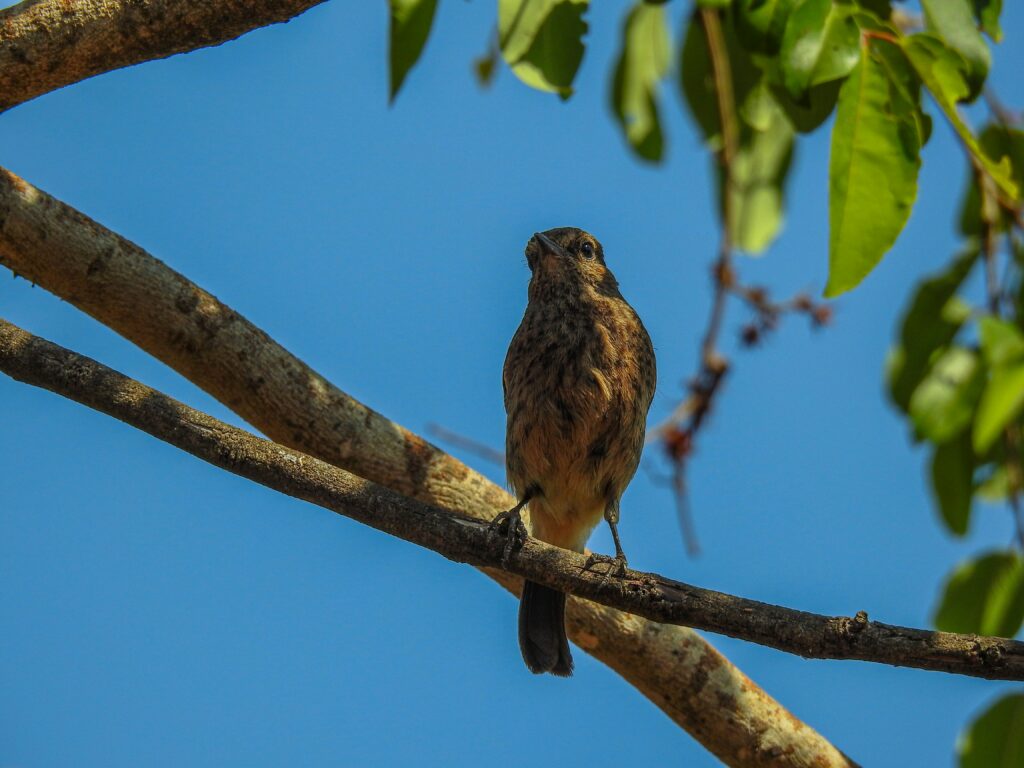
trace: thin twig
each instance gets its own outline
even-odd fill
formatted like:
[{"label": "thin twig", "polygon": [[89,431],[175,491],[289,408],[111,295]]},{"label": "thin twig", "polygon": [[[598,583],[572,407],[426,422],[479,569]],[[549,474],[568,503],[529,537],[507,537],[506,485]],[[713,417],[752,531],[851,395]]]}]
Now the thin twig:
[{"label": "thin twig", "polygon": [[426,428],[429,434],[441,441],[463,449],[487,461],[498,465],[504,468],[505,464],[505,454],[483,443],[448,429],[436,423],[429,423]]},{"label": "thin twig", "polygon": [[[704,423],[729,367],[728,362],[718,351],[718,338],[724,321],[729,287],[735,280],[732,267],[732,230],[734,214],[733,191],[735,185],[734,164],[738,142],[738,133],[731,72],[718,10],[711,8],[700,8],[700,16],[707,44],[714,81],[722,138],[719,160],[722,167],[722,224],[717,258],[712,266],[713,295],[707,324],[701,344],[698,372],[689,383],[690,394],[675,410],[666,422],[654,430],[654,435],[660,437],[673,465],[673,481],[677,510],[686,550],[692,555],[700,551],[686,491],[685,466],[692,449],[695,436]],[[685,426],[678,426],[685,419]]]},{"label": "thin twig", "polygon": [[764,331],[774,326],[779,316],[788,310],[808,311],[819,325],[827,321],[827,309],[820,309],[804,298],[796,298],[792,304],[770,304],[763,289],[748,288],[739,283],[734,268],[732,235],[734,220],[735,159],[738,151],[739,131],[731,69],[719,9],[700,8],[700,21],[706,39],[721,130],[721,143],[718,155],[722,178],[721,211],[721,226],[717,256],[711,266],[712,298],[707,323],[701,340],[697,372],[687,383],[688,394],[664,421],[650,432],[648,441],[659,440],[673,465],[673,485],[681,528],[687,552],[694,554],[699,551],[687,493],[686,464],[693,451],[697,434],[705,424],[730,367],[729,360],[720,352],[719,343],[730,294],[743,299],[759,314],[760,324],[744,328],[743,341],[750,346]]},{"label": "thin twig", "polygon": [[1016,127],[1020,125],[1022,121],[1022,113],[1015,112],[1005,105],[991,87],[985,87],[983,91],[983,96],[990,111],[999,123],[1005,127]]},{"label": "thin twig", "polygon": [[731,264],[732,250],[732,231],[734,215],[733,192],[735,185],[735,174],[734,163],[738,146],[738,132],[731,70],[720,21],[719,10],[711,8],[702,8],[701,13],[713,74],[722,134],[722,143],[720,157],[723,175],[722,220],[718,257],[713,270],[715,288],[710,317],[701,347],[702,366],[713,368],[718,367],[717,339],[724,317],[728,286],[734,281]]},{"label": "thin twig", "polygon": [[[452,560],[493,568],[502,567],[506,538],[484,521],[406,497],[319,460],[217,420],[98,363],[0,320],[0,370],[18,381],[47,389],[118,419],[218,467],[298,499],[302,499],[437,552]],[[1024,680],[1024,643],[1008,639],[929,631],[871,622],[863,611],[852,617],[829,617],[777,606],[696,587],[657,575],[627,569],[621,578],[608,579],[589,564],[586,556],[529,539],[509,557],[507,571],[567,593],[661,623],[683,625],[725,634],[809,658],[855,659],[993,679]]]}]

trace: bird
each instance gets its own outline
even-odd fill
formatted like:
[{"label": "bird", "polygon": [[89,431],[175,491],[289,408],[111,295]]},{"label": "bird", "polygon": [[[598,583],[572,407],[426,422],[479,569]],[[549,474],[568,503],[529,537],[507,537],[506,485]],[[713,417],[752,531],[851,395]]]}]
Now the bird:
[{"label": "bird", "polygon": [[[533,234],[524,250],[531,273],[526,311],[508,349],[502,374],[506,415],[506,471],[518,503],[493,520],[506,536],[505,562],[524,533],[558,547],[582,553],[592,531],[604,518],[612,531],[616,557],[592,556],[588,563],[606,562],[606,576],[625,571],[627,562],[617,529],[621,496],[637,470],[643,448],[647,416],[656,387],[656,360],[651,340],[640,318],[620,292],[618,282],[606,264],[603,247],[594,236],[576,227],[561,227]],[[524,583],[518,615],[519,645],[529,671],[567,677],[573,673],[573,662],[564,625],[565,593],[528,580]],[[525,507],[527,527],[521,520]]]}]

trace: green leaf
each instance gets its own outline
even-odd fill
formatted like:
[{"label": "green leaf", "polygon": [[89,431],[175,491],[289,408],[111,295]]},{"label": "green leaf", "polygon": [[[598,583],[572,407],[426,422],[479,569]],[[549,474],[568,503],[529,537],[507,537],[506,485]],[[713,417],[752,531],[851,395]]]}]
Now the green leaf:
[{"label": "green leaf", "polygon": [[975,245],[956,258],[947,269],[921,282],[917,289],[901,324],[899,343],[890,361],[888,377],[890,394],[895,404],[905,412],[909,411],[912,395],[928,372],[937,351],[949,344],[970,315],[970,307],[954,296],[979,256],[979,248]]},{"label": "green leaf", "polygon": [[[700,14],[693,14],[688,25],[680,55],[680,82],[685,103],[708,143],[717,144],[721,139],[721,124],[714,78],[703,24]],[[723,24],[722,28],[730,67],[736,109],[747,103],[752,93],[760,83],[761,73],[733,32],[730,24]]]},{"label": "green leaf", "polygon": [[876,15],[879,20],[890,20],[892,9],[890,0],[853,0],[859,7]]},{"label": "green leaf", "polygon": [[992,316],[983,316],[979,322],[979,332],[982,351],[989,365],[995,367],[1016,363],[1024,359],[1024,337],[1017,326]]},{"label": "green leaf", "polygon": [[[1000,124],[988,124],[978,136],[978,143],[981,150],[994,166],[998,166],[1004,157],[1008,158],[1013,183],[1020,189],[1024,189],[1024,130],[1004,126]],[[967,188],[962,205],[960,217],[960,228],[962,233],[968,235],[979,235],[982,231],[981,197],[977,181],[977,176],[972,167],[968,167]],[[1012,219],[1005,211],[997,210],[994,216],[992,211],[986,212],[986,217],[999,232],[1012,226]]]},{"label": "green leaf", "polygon": [[671,58],[671,44],[664,6],[639,2],[631,10],[624,23],[622,37],[622,49],[614,74],[611,93],[611,106],[629,144],[640,158],[654,162],[661,161],[663,153],[663,138],[657,102],[658,84],[668,71]]},{"label": "green leaf", "polygon": [[1024,764],[1024,693],[1006,694],[976,719],[961,737],[958,747],[960,768],[1018,768]]},{"label": "green leaf", "polygon": [[965,96],[966,100],[972,100],[980,93],[991,64],[991,54],[975,23],[972,13],[972,0],[921,0],[926,29],[938,36],[952,49],[961,55],[968,64],[967,77],[968,92]]},{"label": "green leaf", "polygon": [[390,101],[394,101],[408,72],[417,62],[429,36],[437,5],[437,0],[389,0],[390,14],[390,42],[389,53],[390,75]]},{"label": "green leaf", "polygon": [[529,86],[567,98],[572,94],[572,84],[584,52],[583,37],[587,31],[587,23],[582,19],[588,8],[588,0],[499,0],[498,7],[499,46],[503,56],[516,76]]},{"label": "green leaf", "polygon": [[903,39],[903,48],[910,62],[968,150],[982,167],[1002,194],[1013,204],[1019,200],[1018,185],[1012,180],[1010,161],[1005,158],[997,165],[982,150],[976,138],[962,119],[956,106],[957,102],[969,95],[969,88],[964,74],[966,66],[962,57],[937,38],[927,34],[916,34]]},{"label": "green leaf", "polygon": [[891,54],[891,46],[884,42],[877,45],[862,45],[860,62],[842,86],[833,133],[829,174],[830,266],[825,295],[831,297],[855,287],[872,271],[892,245],[907,221],[916,196],[923,130],[917,94],[908,90],[904,59]]},{"label": "green leaf", "polygon": [[1002,38],[1002,32],[999,21],[1002,8],[1002,0],[973,0],[974,13],[980,24],[983,31],[995,42],[1000,42]]},{"label": "green leaf", "polygon": [[1024,336],[1015,325],[987,315],[979,321],[979,332],[982,352],[991,370],[990,376],[982,395],[973,429],[974,449],[979,453],[984,453],[1024,407]]},{"label": "green leaf", "polygon": [[985,383],[985,369],[977,353],[962,347],[950,347],[937,358],[926,377],[914,391],[909,403],[909,415],[919,436],[934,443],[944,443],[961,433],[970,423]]},{"label": "green leaf", "polygon": [[973,440],[976,452],[985,452],[1024,407],[1024,361],[993,368],[982,395],[973,429]]},{"label": "green leaf", "polygon": [[[792,158],[794,141],[794,131],[784,114],[763,88],[752,93],[750,101],[757,101],[758,113],[754,119],[760,127],[745,125],[733,164],[733,175],[731,236],[737,248],[748,253],[757,254],[763,252],[777,236],[782,226],[785,182]],[[720,196],[724,179],[721,171],[718,176]]]},{"label": "green leaf", "polygon": [[800,0],[738,0],[734,12],[734,24],[737,37],[747,51],[772,55],[779,51],[790,13]]},{"label": "green leaf", "polygon": [[1012,638],[1021,627],[1024,620],[1024,558],[1012,551],[990,552],[983,557],[962,562],[948,579],[935,618],[935,625],[939,630]]},{"label": "green leaf", "polygon": [[783,38],[780,59],[784,86],[795,99],[801,99],[808,89],[812,86],[847,76],[859,60],[860,30],[853,16],[853,7],[835,4],[830,0],[805,0],[790,14]]},{"label": "green leaf", "polygon": [[967,532],[973,489],[973,476],[975,465],[975,459],[971,446],[969,436],[966,432],[959,438],[936,446],[932,459],[931,470],[932,489],[942,518],[949,530],[956,535],[962,536]]},{"label": "green leaf", "polygon": [[793,125],[801,133],[810,133],[817,129],[832,113],[836,105],[842,84],[842,80],[834,80],[810,88],[801,100],[794,99],[783,86],[772,83],[770,91]]},{"label": "green leaf", "polygon": [[1024,693],[1006,694],[976,719],[962,736],[958,745],[959,761],[960,768],[1020,768],[1024,763]]},{"label": "green leaf", "polygon": [[757,85],[740,105],[738,110],[741,123],[741,133],[748,127],[758,131],[764,131],[768,130],[779,113],[779,108],[766,83],[762,82]]}]

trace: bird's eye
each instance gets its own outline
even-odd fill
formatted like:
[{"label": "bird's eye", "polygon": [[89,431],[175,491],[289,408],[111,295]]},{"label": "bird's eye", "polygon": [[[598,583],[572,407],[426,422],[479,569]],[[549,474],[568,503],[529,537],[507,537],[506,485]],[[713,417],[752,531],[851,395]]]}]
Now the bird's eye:
[{"label": "bird's eye", "polygon": [[590,259],[594,258],[594,250],[593,245],[589,242],[584,242],[581,247],[581,252],[585,258]]}]

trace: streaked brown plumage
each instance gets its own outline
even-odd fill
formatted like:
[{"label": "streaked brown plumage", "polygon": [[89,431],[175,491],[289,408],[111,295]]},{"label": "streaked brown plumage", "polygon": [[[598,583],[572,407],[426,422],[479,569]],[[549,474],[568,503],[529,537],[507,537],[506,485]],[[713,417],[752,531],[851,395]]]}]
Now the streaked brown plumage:
[{"label": "streaked brown plumage", "polygon": [[[506,458],[508,478],[520,503],[503,517],[512,518],[509,533],[514,536],[519,511],[527,502],[529,534],[543,541],[579,552],[602,517],[610,523],[617,551],[615,563],[626,564],[617,532],[620,499],[637,468],[643,446],[647,413],[654,393],[656,378],[655,358],[650,339],[640,319],[620,293],[617,282],[605,264],[602,246],[591,235],[576,228],[557,228],[532,237],[525,251],[532,272],[527,310],[507,352],[503,380],[507,415]],[[524,588],[519,617],[520,644],[526,664],[534,672],[568,676],[573,668],[564,627],[564,594],[528,581]]]}]

